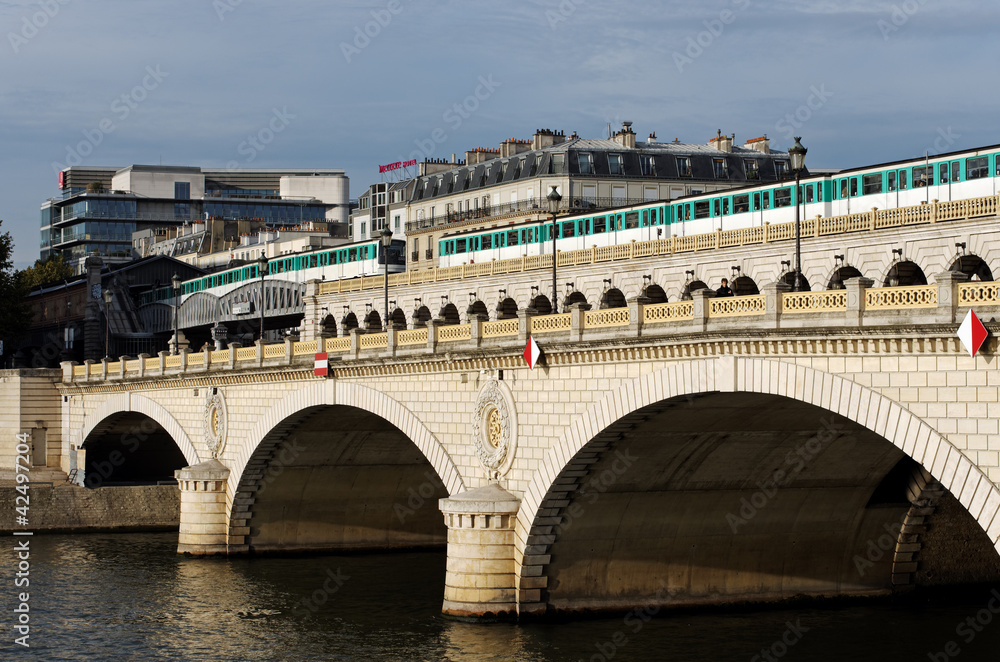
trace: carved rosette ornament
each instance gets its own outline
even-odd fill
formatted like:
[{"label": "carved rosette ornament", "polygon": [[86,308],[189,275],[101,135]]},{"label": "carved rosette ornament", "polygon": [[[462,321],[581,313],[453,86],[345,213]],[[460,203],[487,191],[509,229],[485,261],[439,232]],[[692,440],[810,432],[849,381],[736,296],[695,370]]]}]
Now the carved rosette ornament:
[{"label": "carved rosette ornament", "polygon": [[227,411],[224,397],[220,391],[216,391],[207,400],[204,418],[204,429],[206,445],[213,458],[217,459],[222,455],[226,443],[227,421]]},{"label": "carved rosette ornament", "polygon": [[478,458],[491,479],[497,479],[509,471],[515,453],[516,443],[516,412],[512,395],[509,388],[495,378],[490,378],[481,389],[478,396],[472,424],[472,437]]}]

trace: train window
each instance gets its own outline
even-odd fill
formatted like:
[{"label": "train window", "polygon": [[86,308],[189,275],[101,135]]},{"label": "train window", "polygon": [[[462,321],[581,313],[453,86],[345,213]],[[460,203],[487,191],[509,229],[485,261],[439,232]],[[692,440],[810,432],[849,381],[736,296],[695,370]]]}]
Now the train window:
[{"label": "train window", "polygon": [[593,219],[593,232],[596,234],[603,233],[607,231],[606,222],[606,217],[602,216]]},{"label": "train window", "polygon": [[479,238],[480,242],[480,250],[490,250],[493,246],[493,235],[484,235]]},{"label": "train window", "polygon": [[710,206],[709,201],[694,202],[694,217],[697,219],[708,218],[710,214]]},{"label": "train window", "polygon": [[850,196],[855,198],[858,194],[858,177],[853,177],[849,179],[850,185]]},{"label": "train window", "polygon": [[352,249],[348,249],[347,260],[350,262],[357,262],[357,253],[358,249],[354,248],[350,248]]},{"label": "train window", "polygon": [[930,185],[932,182],[932,174],[930,166],[926,166],[922,167],[917,167],[913,168],[913,187],[924,187]]},{"label": "train window", "polygon": [[810,203],[814,202],[814,185],[809,185],[805,187],[805,202]]},{"label": "train window", "polygon": [[882,193],[882,173],[876,173],[863,176],[863,191],[864,195]]},{"label": "train window", "polygon": [[684,214],[684,220],[691,220],[691,210],[692,206],[689,202],[689,204],[683,204]]},{"label": "train window", "polygon": [[650,218],[650,225],[654,225],[658,224],[658,215],[656,209],[651,209],[653,210],[649,210]]},{"label": "train window", "polygon": [[576,235],[575,229],[575,222],[571,221],[568,221],[561,224],[561,237],[572,237]]},{"label": "train window", "polygon": [[642,216],[641,227],[649,227],[649,210],[642,210]]},{"label": "train window", "polygon": [[840,179],[840,193],[839,198],[843,199],[848,197],[848,179]]},{"label": "train window", "polygon": [[458,254],[465,253],[467,249],[467,239],[455,239],[455,253]]},{"label": "train window", "polygon": [[988,174],[988,157],[979,157],[975,158],[966,159],[966,177],[968,180],[986,177]]},{"label": "train window", "polygon": [[625,214],[625,229],[631,229],[639,227],[639,216],[638,212],[629,212]]},{"label": "train window", "polygon": [[896,171],[889,171],[886,175],[887,191],[891,192],[896,190]]},{"label": "train window", "polygon": [[749,195],[738,195],[733,197],[733,203],[734,213],[744,213],[750,211],[749,200]]},{"label": "train window", "polygon": [[951,178],[953,182],[957,182],[961,181],[960,170],[960,161],[953,161],[951,164]]},{"label": "train window", "polygon": [[939,184],[945,184],[949,182],[949,169],[947,163],[939,164]]},{"label": "train window", "polygon": [[721,216],[721,199],[715,199],[713,204],[714,210],[714,216]]},{"label": "train window", "polygon": [[514,230],[507,231],[507,246],[515,246],[519,244],[518,237],[518,231]]},{"label": "train window", "polygon": [[907,170],[899,170],[899,190],[907,190]]},{"label": "train window", "polygon": [[783,188],[774,190],[774,202],[776,208],[791,206],[791,188]]},{"label": "train window", "polygon": [[727,215],[730,213],[729,206],[729,198],[725,198],[723,199],[722,200],[722,215]]}]

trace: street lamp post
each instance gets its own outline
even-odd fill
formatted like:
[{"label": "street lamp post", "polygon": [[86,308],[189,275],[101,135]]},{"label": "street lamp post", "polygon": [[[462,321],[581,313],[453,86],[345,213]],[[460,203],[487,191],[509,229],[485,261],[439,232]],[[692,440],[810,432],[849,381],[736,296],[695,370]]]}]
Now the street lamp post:
[{"label": "street lamp post", "polygon": [[264,278],[267,273],[268,267],[268,258],[264,255],[263,250],[257,261],[260,278],[260,341],[263,346],[264,342],[264,326],[265,304]]},{"label": "street lamp post", "polygon": [[175,355],[179,353],[179,297],[181,285],[181,281],[176,272],[172,276],[171,281],[174,297],[174,336],[171,350],[171,354]]},{"label": "street lamp post", "polygon": [[105,302],[106,330],[105,345],[105,355],[106,359],[110,360],[109,348],[110,326],[110,306],[113,296],[110,289],[105,289],[102,294],[103,301]]},{"label": "street lamp post", "polygon": [[802,290],[801,252],[800,201],[801,196],[800,185],[800,175],[804,167],[804,162],[807,149],[800,144],[800,137],[794,137],[795,143],[788,151],[791,163],[791,168],[795,174],[795,193],[796,197],[795,208],[795,221],[796,243],[795,247],[796,257],[796,267],[794,291],[798,292]]},{"label": "street lamp post", "polygon": [[388,283],[388,277],[389,273],[388,269],[389,265],[388,258],[388,248],[392,240],[393,233],[387,226],[382,229],[380,236],[382,248],[384,269],[384,293],[385,315],[385,320],[383,324],[384,329],[388,332],[389,316]]},{"label": "street lamp post", "polygon": [[557,228],[556,224],[557,214],[561,197],[555,185],[551,185],[550,190],[547,196],[549,210],[552,215],[552,253],[553,257],[552,266],[552,292],[553,296],[552,307],[553,314],[558,313],[557,274],[557,263],[556,242]]}]

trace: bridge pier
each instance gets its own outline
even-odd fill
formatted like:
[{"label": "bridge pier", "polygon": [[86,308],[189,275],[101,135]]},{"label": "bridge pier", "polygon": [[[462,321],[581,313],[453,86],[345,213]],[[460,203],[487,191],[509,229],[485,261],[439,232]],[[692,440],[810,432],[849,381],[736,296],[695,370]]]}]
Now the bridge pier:
[{"label": "bridge pier", "polygon": [[227,481],[230,471],[219,460],[214,459],[195,465],[186,467],[175,472],[180,490],[180,520],[177,553],[201,555],[226,554],[228,533],[227,516]]},{"label": "bridge pier", "polygon": [[514,552],[515,546],[514,527],[520,502],[516,497],[497,485],[493,484],[440,500],[439,505],[448,527],[447,560],[444,600],[442,610],[445,615],[461,619],[478,621],[515,620],[517,615]]}]

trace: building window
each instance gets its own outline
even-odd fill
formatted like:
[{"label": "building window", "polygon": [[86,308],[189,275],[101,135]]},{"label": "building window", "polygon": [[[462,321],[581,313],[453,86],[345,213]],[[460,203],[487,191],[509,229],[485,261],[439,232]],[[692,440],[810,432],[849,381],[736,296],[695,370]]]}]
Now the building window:
[{"label": "building window", "polygon": [[641,171],[643,176],[655,176],[654,164],[651,156],[647,155],[640,155],[640,161]]},{"label": "building window", "polygon": [[517,162],[514,174],[514,178],[516,179],[520,177],[522,172],[523,165],[526,159],[518,159]]},{"label": "building window", "polygon": [[565,172],[565,154],[552,154],[550,162],[550,174],[561,174]]},{"label": "building window", "polygon": [[686,157],[676,157],[676,163],[679,177],[692,177],[691,165],[690,158]]},{"label": "building window", "polygon": [[622,158],[621,154],[613,153],[608,155],[609,165],[609,171],[611,175],[623,175]]},{"label": "building window", "polygon": [[394,231],[399,232],[401,228],[401,216],[399,215],[394,215]]},{"label": "building window", "polygon": [[746,173],[747,180],[759,180],[759,174],[758,165],[755,160],[744,160],[744,164]]},{"label": "building window", "polygon": [[588,175],[593,173],[593,165],[592,154],[588,152],[578,152],[577,154],[579,170],[580,174]]},{"label": "building window", "polygon": [[529,176],[533,176],[537,174],[540,168],[543,156],[540,154],[536,156],[529,173]]},{"label": "building window", "polygon": [[175,182],[174,189],[174,199],[190,199],[190,182]]},{"label": "building window", "polygon": [[713,163],[714,176],[718,179],[728,179],[728,174],[725,159],[721,158],[714,158]]},{"label": "building window", "polygon": [[775,165],[776,175],[778,179],[783,179],[787,172],[787,163],[783,161],[775,161]]},{"label": "building window", "polygon": [[367,225],[366,222],[362,222],[361,225],[361,234],[362,238],[364,238],[366,234],[366,229]]}]

